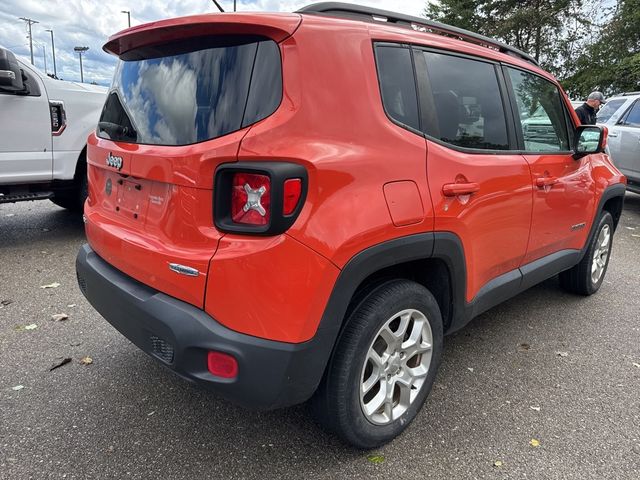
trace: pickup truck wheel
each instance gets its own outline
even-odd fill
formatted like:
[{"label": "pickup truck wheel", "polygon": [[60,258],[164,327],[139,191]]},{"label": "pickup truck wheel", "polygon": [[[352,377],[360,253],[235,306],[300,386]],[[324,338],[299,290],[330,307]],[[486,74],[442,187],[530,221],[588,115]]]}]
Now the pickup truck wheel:
[{"label": "pickup truck wheel", "polygon": [[417,283],[404,280],[394,280],[380,286],[368,295],[353,312],[340,337],[322,384],[312,401],[315,417],[321,425],[355,447],[366,449],[374,448],[386,443],[403,432],[416,416],[431,390],[441,358],[443,337],[442,319],[437,302],[429,291]]},{"label": "pickup truck wheel", "polygon": [[67,192],[57,194],[50,200],[55,204],[61,207],[77,213],[83,212],[84,204],[88,194],[88,181],[86,173],[85,171],[80,177],[77,186],[73,189]]},{"label": "pickup truck wheel", "polygon": [[560,274],[560,283],[562,287],[569,292],[587,296],[597,292],[601,285],[605,276],[609,261],[614,230],[613,219],[609,212],[603,211],[599,218],[597,226],[596,232],[581,262],[572,268]]}]

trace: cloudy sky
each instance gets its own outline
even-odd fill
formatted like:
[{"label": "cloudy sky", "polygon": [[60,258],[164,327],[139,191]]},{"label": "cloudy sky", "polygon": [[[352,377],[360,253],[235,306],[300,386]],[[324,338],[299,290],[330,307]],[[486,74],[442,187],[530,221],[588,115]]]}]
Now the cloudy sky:
[{"label": "cloudy sky", "polygon": [[[58,76],[67,80],[79,81],[80,77],[78,56],[73,51],[73,46],[88,46],[89,50],[82,59],[85,82],[95,81],[101,84],[109,85],[113,73],[114,59],[100,49],[110,34],[127,27],[127,16],[122,10],[131,10],[131,24],[135,25],[165,18],[218,11],[211,0],[0,0],[0,45],[13,51],[17,55],[29,60],[29,43],[26,24],[19,17],[31,18],[40,22],[32,26],[34,45],[34,63],[40,70],[45,70],[43,46],[46,53],[47,72],[53,73],[50,33],[46,29],[54,30],[56,61]],[[274,11],[291,12],[314,1],[296,0],[237,0],[238,11]],[[414,15],[421,15],[427,0],[358,0],[347,2],[372,6]],[[225,10],[232,11],[233,0],[218,0]]]}]

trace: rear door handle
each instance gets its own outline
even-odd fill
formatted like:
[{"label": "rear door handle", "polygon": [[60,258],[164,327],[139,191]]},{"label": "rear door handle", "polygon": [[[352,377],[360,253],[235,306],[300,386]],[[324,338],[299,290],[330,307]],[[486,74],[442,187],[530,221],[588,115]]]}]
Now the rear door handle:
[{"label": "rear door handle", "polygon": [[536,183],[537,187],[542,188],[543,188],[547,186],[551,186],[557,183],[558,183],[558,179],[555,177],[540,177],[536,179]]},{"label": "rear door handle", "polygon": [[608,137],[614,137],[612,138],[618,137],[618,133],[610,133],[609,132]]},{"label": "rear door handle", "polygon": [[452,183],[443,185],[442,189],[444,196],[449,197],[464,195],[469,195],[478,192],[480,188],[478,183],[473,183]]}]

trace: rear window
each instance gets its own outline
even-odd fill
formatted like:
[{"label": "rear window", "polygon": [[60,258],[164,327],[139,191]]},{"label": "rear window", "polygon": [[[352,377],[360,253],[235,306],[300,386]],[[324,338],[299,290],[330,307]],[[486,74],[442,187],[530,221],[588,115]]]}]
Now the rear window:
[{"label": "rear window", "polygon": [[399,46],[380,46],[376,47],[376,57],[378,74],[383,105],[388,116],[397,122],[417,130],[419,130],[418,103],[410,49]]},{"label": "rear window", "polygon": [[250,125],[272,114],[280,103],[282,95],[281,61],[278,47],[274,41],[259,37],[218,36],[201,38],[128,52],[118,63],[111,90],[104,106],[98,127],[98,137],[133,143],[176,146],[192,144],[220,137]]}]

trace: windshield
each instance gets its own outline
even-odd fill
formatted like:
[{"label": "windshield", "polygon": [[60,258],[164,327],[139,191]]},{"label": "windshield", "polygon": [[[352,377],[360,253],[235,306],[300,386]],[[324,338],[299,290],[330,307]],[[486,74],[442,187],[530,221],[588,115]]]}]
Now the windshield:
[{"label": "windshield", "polygon": [[281,65],[278,47],[273,41],[254,37],[209,37],[127,53],[127,60],[121,60],[117,66],[112,86],[103,110],[98,127],[98,137],[134,143],[162,145],[187,145],[219,137],[245,127],[273,113],[280,103],[282,92]]}]

